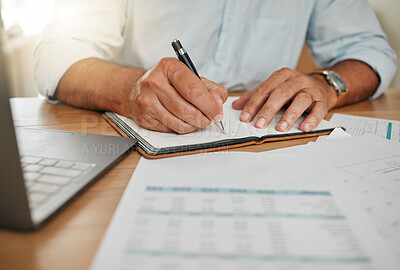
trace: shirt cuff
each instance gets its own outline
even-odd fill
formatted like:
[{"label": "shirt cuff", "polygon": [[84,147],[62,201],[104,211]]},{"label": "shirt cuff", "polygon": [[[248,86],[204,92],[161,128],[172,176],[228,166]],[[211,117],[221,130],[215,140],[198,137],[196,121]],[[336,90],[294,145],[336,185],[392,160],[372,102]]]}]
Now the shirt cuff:
[{"label": "shirt cuff", "polygon": [[85,44],[77,40],[67,39],[58,39],[55,41],[51,41],[45,40],[39,45],[35,53],[35,77],[41,94],[45,96],[49,102],[57,103],[57,99],[53,98],[60,80],[67,70],[75,63],[80,60],[94,57],[99,58],[103,58],[102,54],[89,44]]},{"label": "shirt cuff", "polygon": [[391,54],[389,57],[386,55],[382,55],[382,52],[375,51],[371,51],[366,52],[366,51],[355,52],[351,54],[347,54],[344,56],[335,59],[329,66],[332,66],[339,62],[347,60],[357,60],[363,62],[371,67],[376,73],[380,77],[380,82],[376,91],[368,98],[371,100],[375,99],[381,96],[386,90],[389,86],[396,72],[397,68],[396,56],[393,51],[394,57]]}]

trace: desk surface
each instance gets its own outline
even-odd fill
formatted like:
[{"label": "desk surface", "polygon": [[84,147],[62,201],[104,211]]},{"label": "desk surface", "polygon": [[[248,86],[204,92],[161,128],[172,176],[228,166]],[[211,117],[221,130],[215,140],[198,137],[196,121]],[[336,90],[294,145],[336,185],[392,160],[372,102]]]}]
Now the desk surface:
[{"label": "desk surface", "polygon": [[[0,229],[0,259],[1,269],[49,269],[53,270],[72,269],[76,270],[88,269],[120,199],[131,176],[139,160],[140,156],[136,151],[129,155],[58,214],[41,228],[33,232],[20,232]],[[39,98],[17,98],[11,100],[15,125],[20,126],[26,126],[110,135],[119,136],[101,117],[100,113],[83,110],[60,104],[52,105]],[[329,120],[333,113],[337,112],[362,116],[400,120],[400,89],[389,89],[385,95],[374,101],[367,101],[333,110],[324,118]],[[250,151],[257,152],[292,146],[306,143],[317,138],[305,138],[240,148],[233,151]]]}]

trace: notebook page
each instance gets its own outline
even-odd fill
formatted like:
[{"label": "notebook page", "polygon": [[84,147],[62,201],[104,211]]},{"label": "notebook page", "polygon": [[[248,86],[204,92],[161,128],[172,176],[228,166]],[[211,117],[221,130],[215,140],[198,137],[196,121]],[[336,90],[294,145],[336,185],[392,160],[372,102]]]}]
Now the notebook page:
[{"label": "notebook page", "polygon": [[[254,123],[244,123],[239,120],[241,110],[234,110],[232,107],[232,102],[238,97],[229,97],[224,106],[224,117],[223,122],[226,134],[224,134],[213,124],[204,129],[200,129],[192,133],[186,134],[182,134],[158,132],[149,130],[140,126],[130,118],[116,114],[124,122],[138,134],[154,147],[159,148],[201,144],[231,139],[238,139],[252,137],[262,137],[268,135],[300,133],[299,126],[304,117],[301,117],[293,127],[287,132],[280,132],[275,129],[276,125],[283,115],[283,111],[279,112],[265,129],[258,129],[254,127]],[[332,128],[336,126],[324,120],[317,126],[316,130],[320,130]]]}]

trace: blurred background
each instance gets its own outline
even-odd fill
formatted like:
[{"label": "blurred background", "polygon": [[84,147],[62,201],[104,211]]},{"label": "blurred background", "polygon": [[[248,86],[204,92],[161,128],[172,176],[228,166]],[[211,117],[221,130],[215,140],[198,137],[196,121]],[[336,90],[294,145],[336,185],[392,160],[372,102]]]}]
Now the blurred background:
[{"label": "blurred background", "polygon": [[38,42],[42,31],[51,18],[53,6],[55,0],[0,0],[1,14],[5,30],[4,34],[4,46],[6,63],[9,79],[9,85],[11,89],[10,96],[14,97],[33,96],[38,96],[38,90],[33,73],[33,53]]},{"label": "blurred background", "polygon": [[[33,52],[39,40],[41,31],[51,19],[53,6],[56,0],[0,0],[1,14],[5,29],[4,33],[6,64],[8,70],[12,97],[38,96],[38,89],[33,74]],[[375,10],[383,28],[388,36],[390,45],[396,50],[399,59],[400,51],[400,32],[398,28],[400,25],[400,0],[369,0]],[[316,66],[309,54],[307,48],[304,48],[303,53],[298,65],[297,69],[306,73],[316,70]],[[392,82],[392,87],[400,88],[400,71],[398,70],[396,76]]]}]

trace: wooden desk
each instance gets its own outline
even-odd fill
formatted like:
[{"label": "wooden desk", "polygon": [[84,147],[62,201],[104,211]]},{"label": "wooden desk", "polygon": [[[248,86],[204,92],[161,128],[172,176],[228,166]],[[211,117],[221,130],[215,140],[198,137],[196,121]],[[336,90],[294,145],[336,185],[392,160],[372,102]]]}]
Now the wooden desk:
[{"label": "wooden desk", "polygon": [[[0,229],[0,268],[10,270],[25,269],[75,270],[88,269],[120,199],[129,180],[139,160],[140,156],[137,152],[133,152],[117,165],[103,177],[40,229],[33,232],[20,232]],[[76,109],[62,104],[52,105],[38,98],[19,98],[11,100],[15,123],[19,126],[25,126],[112,135],[119,135],[101,118],[100,113]],[[386,94],[377,100],[363,102],[331,111],[325,118],[328,119],[336,112],[372,117],[400,120],[400,89],[389,89]],[[264,151],[306,143],[316,138],[307,138],[266,144],[237,149],[234,151]]]}]

